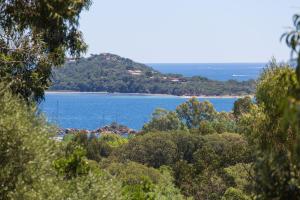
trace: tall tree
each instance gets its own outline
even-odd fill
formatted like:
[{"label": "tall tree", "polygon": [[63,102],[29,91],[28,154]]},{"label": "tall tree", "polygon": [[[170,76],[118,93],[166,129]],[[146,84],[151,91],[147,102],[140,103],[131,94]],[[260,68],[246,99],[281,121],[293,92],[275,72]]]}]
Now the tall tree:
[{"label": "tall tree", "polygon": [[176,111],[180,119],[184,122],[185,122],[186,126],[191,129],[195,128],[199,128],[201,120],[202,121],[211,121],[217,113],[213,106],[210,102],[207,101],[201,102],[196,98],[191,98],[186,102],[180,105],[176,108]]},{"label": "tall tree", "polygon": [[236,118],[237,118],[244,113],[245,113],[249,112],[251,108],[253,105],[253,104],[252,100],[250,96],[245,96],[247,97],[240,98],[234,102],[233,113]]},{"label": "tall tree", "polygon": [[297,127],[299,116],[295,118],[293,115],[298,112],[294,108],[293,96],[300,86],[297,80],[296,74],[293,68],[284,65],[280,66],[272,62],[268,69],[262,74],[258,84],[256,97],[258,105],[261,109],[256,111],[253,115],[252,139],[257,146],[257,152],[255,166],[255,176],[257,199],[300,199],[300,171],[299,130]]},{"label": "tall tree", "polygon": [[143,128],[143,132],[160,131],[167,131],[182,130],[186,129],[185,125],[181,122],[176,112],[164,110],[165,109],[158,109],[160,108],[156,109],[152,115],[152,119],[148,123],[144,124]]},{"label": "tall tree", "polygon": [[49,87],[51,75],[51,67],[58,66],[63,64],[67,55],[74,57],[79,57],[81,53],[85,52],[87,47],[82,38],[82,33],[78,30],[79,20],[79,15],[84,9],[88,9],[91,3],[91,0],[53,0],[49,1],[45,0],[34,0],[30,1],[18,0],[0,0],[0,81],[4,81],[8,83],[13,93],[19,94],[28,101],[32,99],[38,101],[42,99],[44,95],[44,90]]}]

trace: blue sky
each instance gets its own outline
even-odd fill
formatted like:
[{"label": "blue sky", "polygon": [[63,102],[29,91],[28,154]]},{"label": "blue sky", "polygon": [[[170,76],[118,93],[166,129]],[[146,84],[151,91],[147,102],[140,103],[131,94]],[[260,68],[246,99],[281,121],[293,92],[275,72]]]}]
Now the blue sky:
[{"label": "blue sky", "polygon": [[284,43],[279,41],[280,36],[292,23],[292,15],[300,11],[300,0],[295,0],[94,0],[90,10],[82,14],[80,22],[80,29],[84,32],[84,37],[89,46],[87,55],[108,52],[113,53],[145,63],[158,63],[163,62],[170,63],[241,62],[267,62],[273,56],[280,61],[287,60],[290,54]]}]

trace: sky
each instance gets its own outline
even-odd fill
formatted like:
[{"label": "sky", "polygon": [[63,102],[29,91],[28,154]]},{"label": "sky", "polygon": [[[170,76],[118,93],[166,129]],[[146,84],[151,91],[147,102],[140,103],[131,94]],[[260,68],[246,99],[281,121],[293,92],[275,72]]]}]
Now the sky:
[{"label": "sky", "polygon": [[280,37],[292,24],[292,15],[300,11],[300,0],[94,0],[90,10],[82,13],[80,21],[80,28],[84,35],[84,39],[89,46],[86,56],[91,54],[112,53],[144,63],[225,63],[248,62],[268,62],[273,56],[279,61],[285,61],[289,59],[291,53],[284,43],[280,41]]}]

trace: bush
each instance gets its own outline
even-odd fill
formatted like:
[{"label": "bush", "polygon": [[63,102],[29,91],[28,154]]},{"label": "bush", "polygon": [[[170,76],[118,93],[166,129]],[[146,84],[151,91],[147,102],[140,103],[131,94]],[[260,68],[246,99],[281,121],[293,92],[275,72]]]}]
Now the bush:
[{"label": "bush", "polygon": [[220,163],[224,167],[236,164],[242,162],[248,162],[252,161],[252,157],[249,150],[249,146],[247,140],[241,135],[233,133],[224,133],[222,134],[216,134],[208,135],[204,136],[205,144],[208,148],[213,150],[213,152],[221,158]]},{"label": "bush", "polygon": [[243,192],[238,189],[232,188],[233,187],[229,188],[228,188],[222,198],[222,200],[251,200],[251,198],[243,193]]},{"label": "bush", "polygon": [[[24,200],[39,199],[53,199],[57,200],[70,199],[121,199],[121,187],[117,181],[106,173],[97,168],[91,168],[87,162],[83,164],[88,167],[80,173],[73,173],[77,176],[66,176],[67,172],[75,172],[71,166],[77,166],[77,161],[82,164],[82,159],[76,159],[83,156],[80,152],[70,157],[65,157],[64,154],[63,144],[55,141],[51,138],[57,131],[45,123],[43,118],[36,115],[36,109],[13,96],[8,92],[3,92],[0,90],[0,153],[0,181],[1,185],[0,190],[0,199],[6,200],[9,199],[20,199]],[[64,169],[62,174],[57,172],[54,162],[60,160],[58,169]]]},{"label": "bush", "polygon": [[144,132],[163,131],[171,131],[182,130],[186,129],[186,128],[182,122],[181,122],[176,113],[176,112],[169,111],[162,109],[156,109],[152,115],[152,118],[150,122],[146,123],[143,127],[142,131]]},{"label": "bush", "polygon": [[[15,192],[20,183],[20,179],[18,178],[28,175],[23,181],[33,179],[47,163],[47,161],[53,159],[53,154],[55,146],[54,142],[48,138],[54,135],[54,133],[41,117],[36,117],[35,112],[37,111],[34,107],[25,105],[25,103],[17,98],[12,96],[11,93],[2,91],[0,95],[0,161],[0,181],[1,185],[0,190],[0,199],[9,199],[9,194]],[[33,175],[26,174],[26,171],[30,168],[38,168],[37,172]],[[4,88],[0,86],[0,91]],[[41,166],[35,166],[41,164]]]},{"label": "bush", "polygon": [[157,168],[163,165],[168,165],[172,164],[177,157],[178,157],[176,144],[171,140],[172,135],[165,133],[148,133],[144,135],[136,137],[130,140],[128,144],[124,145],[124,147],[120,149],[116,152],[116,156],[121,158],[123,160],[130,160],[151,166]]},{"label": "bush", "polygon": [[139,200],[140,199],[158,199],[156,200],[165,199],[183,199],[183,197],[178,189],[174,185],[172,176],[168,168],[162,168],[159,170],[140,164],[133,162],[128,162],[124,163],[112,163],[106,168],[110,173],[118,178],[122,182],[123,186],[123,193],[126,198]]}]

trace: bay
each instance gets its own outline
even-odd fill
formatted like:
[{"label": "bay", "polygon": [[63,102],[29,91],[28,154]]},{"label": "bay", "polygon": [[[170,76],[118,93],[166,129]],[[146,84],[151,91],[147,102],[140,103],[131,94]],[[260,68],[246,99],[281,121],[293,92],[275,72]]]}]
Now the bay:
[{"label": "bay", "polygon": [[[185,98],[175,96],[153,95],[145,95],[113,94],[89,93],[46,93],[45,100],[40,106],[40,110],[46,114],[47,120],[58,125],[57,126],[64,128],[74,128],[94,130],[94,129],[116,122],[127,126],[136,130],[140,130],[142,128],[143,124],[149,121],[153,112],[157,108],[163,108],[169,110],[175,110],[177,106],[188,100]],[[215,107],[217,111],[231,111],[236,98],[200,98],[199,101],[209,100]]]}]

